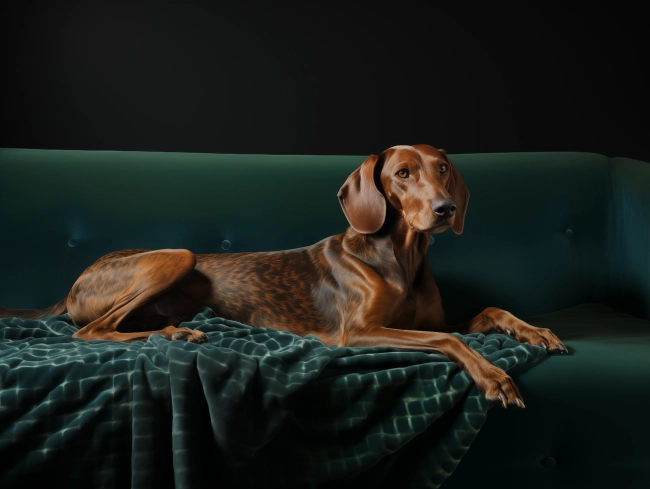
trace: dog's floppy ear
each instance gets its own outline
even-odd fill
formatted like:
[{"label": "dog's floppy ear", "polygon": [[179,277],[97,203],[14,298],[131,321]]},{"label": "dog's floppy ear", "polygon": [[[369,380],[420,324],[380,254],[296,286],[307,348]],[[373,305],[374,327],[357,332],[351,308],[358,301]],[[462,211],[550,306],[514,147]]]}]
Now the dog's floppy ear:
[{"label": "dog's floppy ear", "polygon": [[459,173],[455,168],[453,164],[444,150],[439,150],[449,165],[449,169],[451,173],[446,186],[447,190],[456,204],[457,209],[453,218],[452,230],[457,234],[460,235],[463,230],[465,217],[470,194]]},{"label": "dog's floppy ear", "polygon": [[375,155],[371,155],[364,161],[362,165],[349,176],[337,194],[344,213],[351,227],[356,231],[363,234],[368,234],[378,232],[384,223],[386,215],[386,202],[384,197],[375,185],[374,173],[379,157]]}]

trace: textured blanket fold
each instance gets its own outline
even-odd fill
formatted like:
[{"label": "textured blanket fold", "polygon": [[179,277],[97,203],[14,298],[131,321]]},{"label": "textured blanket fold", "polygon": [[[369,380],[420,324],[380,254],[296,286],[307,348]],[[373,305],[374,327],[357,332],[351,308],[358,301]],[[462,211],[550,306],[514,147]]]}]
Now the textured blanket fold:
[{"label": "textured blanket fold", "polygon": [[[203,309],[185,326],[205,331],[210,342],[200,345],[168,340],[155,334],[146,342],[127,344],[72,339],[75,328],[66,314],[40,320],[0,319],[0,487],[28,487],[46,482],[48,487],[140,488],[241,487],[384,487],[439,487],[455,468],[475,438],[491,407],[466,373],[444,356],[386,348],[328,348],[314,336],[299,337],[287,332],[248,326],[216,317],[210,309]],[[521,344],[505,335],[457,335],[493,363],[506,370],[518,364],[534,362],[546,354],[542,348]]]}]

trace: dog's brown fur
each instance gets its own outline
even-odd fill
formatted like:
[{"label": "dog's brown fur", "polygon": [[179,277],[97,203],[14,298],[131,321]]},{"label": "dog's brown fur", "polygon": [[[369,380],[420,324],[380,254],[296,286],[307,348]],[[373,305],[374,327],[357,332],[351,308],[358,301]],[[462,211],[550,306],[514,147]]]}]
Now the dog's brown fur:
[{"label": "dog's brown fur", "polygon": [[142,341],[152,334],[199,343],[207,341],[205,333],[169,324],[188,320],[196,309],[207,305],[219,315],[247,324],[287,330],[300,335],[314,334],[327,345],[368,346],[388,346],[442,353],[465,369],[491,402],[525,407],[513,379],[448,332],[506,333],[523,342],[540,345],[552,352],[568,352],[565,346],[550,330],[533,327],[501,309],[489,308],[467,323],[454,327],[446,325],[439,291],[427,264],[427,250],[430,234],[450,229],[461,234],[470,193],[445,152],[426,145],[392,147],[377,156],[372,155],[347,178],[338,195],[350,226],[345,233],[329,237],[309,247],[279,252],[195,255],[188,250],[123,250],[103,256],[82,273],[63,302],[42,311],[0,310],[0,315],[35,317],[66,312],[80,328],[74,336],[85,340]]}]

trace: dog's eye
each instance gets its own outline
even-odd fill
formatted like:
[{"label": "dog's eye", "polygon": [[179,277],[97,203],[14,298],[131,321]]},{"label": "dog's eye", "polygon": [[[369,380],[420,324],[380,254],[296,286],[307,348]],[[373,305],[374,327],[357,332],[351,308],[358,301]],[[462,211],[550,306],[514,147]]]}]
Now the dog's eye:
[{"label": "dog's eye", "polygon": [[409,175],[409,171],[406,169],[402,169],[398,171],[397,174],[400,178],[407,178]]},{"label": "dog's eye", "polygon": [[440,173],[446,173],[448,169],[448,166],[446,164],[442,164],[440,167]]}]

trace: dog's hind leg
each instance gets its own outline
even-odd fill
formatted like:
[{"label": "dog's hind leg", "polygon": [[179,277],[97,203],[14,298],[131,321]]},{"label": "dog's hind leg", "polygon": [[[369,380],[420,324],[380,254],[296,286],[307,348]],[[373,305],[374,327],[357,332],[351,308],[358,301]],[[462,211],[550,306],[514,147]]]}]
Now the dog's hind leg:
[{"label": "dog's hind leg", "polygon": [[179,282],[193,270],[196,262],[194,254],[186,250],[161,250],[153,251],[132,250],[112,253],[103,257],[88,268],[79,278],[72,288],[68,298],[68,311],[75,324],[84,326],[72,336],[86,340],[104,340],[120,342],[144,341],[152,334],[161,334],[170,340],[181,340],[199,343],[207,342],[207,336],[202,332],[174,326],[168,326],[160,330],[122,333],[116,329],[126,317],[150,304],[171,287]]}]

